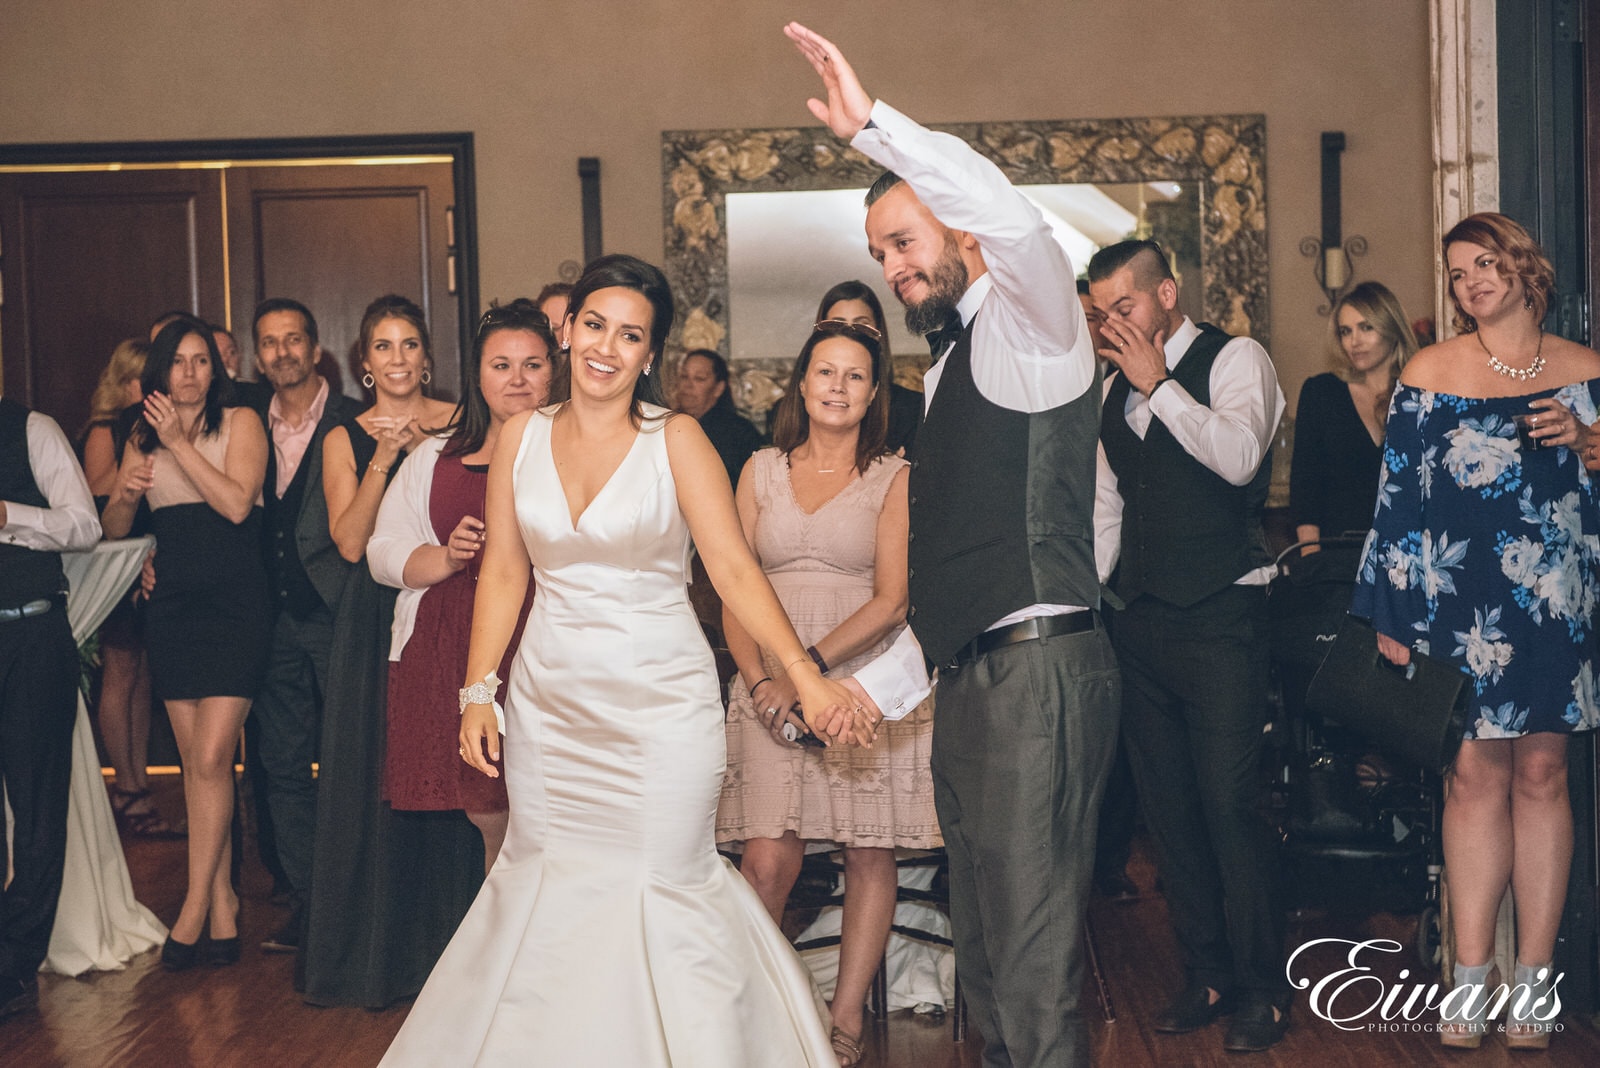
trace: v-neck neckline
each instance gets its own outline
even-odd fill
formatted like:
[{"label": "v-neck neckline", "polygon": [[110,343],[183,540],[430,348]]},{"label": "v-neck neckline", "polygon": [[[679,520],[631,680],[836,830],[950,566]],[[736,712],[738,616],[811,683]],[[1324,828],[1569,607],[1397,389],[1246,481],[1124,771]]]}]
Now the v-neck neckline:
[{"label": "v-neck neckline", "polygon": [[800,515],[808,519],[816,517],[853,487],[864,480],[864,476],[858,471],[834,494],[821,503],[815,510],[808,511],[800,504],[793,482],[793,469],[790,457],[786,454],[783,458],[785,469],[785,481],[791,501]]},{"label": "v-neck neckline", "polygon": [[561,492],[562,502],[567,513],[572,532],[576,533],[582,520],[612,484],[618,473],[628,462],[637,448],[643,432],[635,430],[634,436],[623,456],[606,478],[601,486],[579,512],[575,518],[572,513],[570,500],[567,495],[565,484],[554,456],[554,435],[555,421],[551,418],[549,455],[552,469]]}]

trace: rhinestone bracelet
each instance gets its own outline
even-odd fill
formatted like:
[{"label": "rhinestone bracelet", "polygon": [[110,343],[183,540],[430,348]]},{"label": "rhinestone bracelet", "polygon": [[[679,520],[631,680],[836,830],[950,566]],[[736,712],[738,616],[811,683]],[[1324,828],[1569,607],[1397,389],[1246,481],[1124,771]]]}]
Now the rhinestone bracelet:
[{"label": "rhinestone bracelet", "polygon": [[501,682],[496,673],[492,670],[483,680],[459,690],[459,710],[462,714],[469,705],[478,704],[493,705],[495,694]]}]

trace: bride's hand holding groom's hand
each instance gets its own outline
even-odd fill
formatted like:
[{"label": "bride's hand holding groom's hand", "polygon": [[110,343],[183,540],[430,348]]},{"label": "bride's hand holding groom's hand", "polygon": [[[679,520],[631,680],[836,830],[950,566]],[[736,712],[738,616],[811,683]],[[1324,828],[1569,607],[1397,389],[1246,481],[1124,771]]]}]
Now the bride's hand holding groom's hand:
[{"label": "bride's hand holding groom's hand", "polygon": [[[796,679],[806,721],[812,732],[830,745],[847,744],[870,748],[876,737],[877,727],[882,720],[875,706],[854,679],[832,680],[816,674],[812,683]],[[801,679],[812,673],[804,672]]]}]

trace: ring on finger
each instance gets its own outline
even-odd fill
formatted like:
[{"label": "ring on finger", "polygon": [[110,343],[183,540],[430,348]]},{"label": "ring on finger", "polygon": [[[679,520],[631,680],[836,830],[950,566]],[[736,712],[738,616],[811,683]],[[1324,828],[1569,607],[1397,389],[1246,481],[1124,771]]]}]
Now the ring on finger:
[{"label": "ring on finger", "polygon": [[775,707],[768,707],[765,711],[769,717],[776,717],[779,709]]}]

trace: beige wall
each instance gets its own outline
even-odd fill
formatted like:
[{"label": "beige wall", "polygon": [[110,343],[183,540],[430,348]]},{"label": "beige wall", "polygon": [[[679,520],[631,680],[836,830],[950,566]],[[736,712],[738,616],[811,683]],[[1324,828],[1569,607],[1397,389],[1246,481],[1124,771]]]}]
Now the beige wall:
[{"label": "beige wall", "polygon": [[476,133],[481,277],[484,299],[529,293],[581,252],[577,156],[603,159],[605,246],[658,259],[661,251],[660,130],[809,123],[803,99],[816,90],[813,75],[779,33],[784,20],[796,17],[838,40],[870,91],[929,122],[1260,112],[1267,116],[1273,351],[1291,400],[1305,376],[1324,367],[1320,296],[1296,244],[1319,229],[1319,132],[1342,128],[1350,141],[1344,164],[1345,229],[1372,244],[1356,275],[1386,281],[1415,315],[1432,305],[1427,9],[1419,0],[1005,0],[909,3],[832,0],[455,0],[7,0],[0,22],[0,142],[269,137],[468,130]]}]

